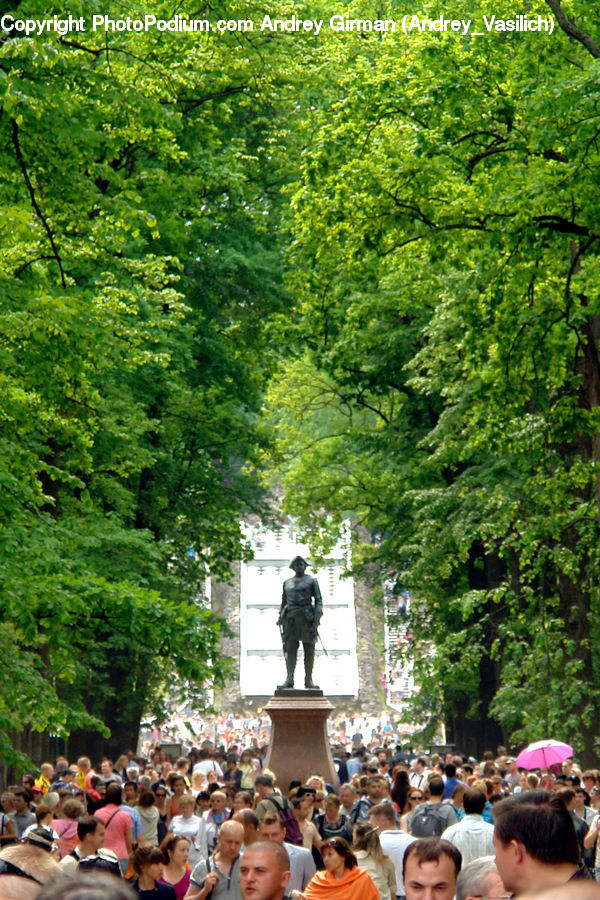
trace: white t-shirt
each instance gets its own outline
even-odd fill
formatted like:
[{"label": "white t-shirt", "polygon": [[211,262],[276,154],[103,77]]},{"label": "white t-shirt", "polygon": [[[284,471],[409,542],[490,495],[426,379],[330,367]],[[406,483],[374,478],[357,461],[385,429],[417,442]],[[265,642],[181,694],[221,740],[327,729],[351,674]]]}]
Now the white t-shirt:
[{"label": "white t-shirt", "polygon": [[409,845],[417,839],[415,837],[402,831],[390,829],[380,833],[379,837],[382,849],[390,858],[393,864],[396,873],[397,893],[401,894],[405,893],[403,886],[403,862],[406,849]]},{"label": "white t-shirt", "polygon": [[170,824],[170,830],[174,835],[186,837],[193,843],[196,837],[200,824],[200,818],[193,814],[187,818],[182,815],[178,815],[173,817]]}]

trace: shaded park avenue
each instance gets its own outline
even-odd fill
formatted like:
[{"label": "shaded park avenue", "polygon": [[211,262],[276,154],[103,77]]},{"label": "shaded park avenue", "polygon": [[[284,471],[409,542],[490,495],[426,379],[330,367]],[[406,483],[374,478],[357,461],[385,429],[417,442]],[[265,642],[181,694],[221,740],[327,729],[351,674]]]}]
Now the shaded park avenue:
[{"label": "shaded park avenue", "polygon": [[[0,632],[6,665],[0,668],[0,759],[11,781],[66,748],[70,759],[116,755],[134,745],[142,722],[162,722],[174,701],[202,714],[240,714],[277,686],[241,664],[282,658],[269,642],[271,599],[261,597],[259,576],[251,614],[268,625],[247,654],[235,607],[218,604],[257,557],[247,527],[298,527],[313,571],[324,570],[341,533],[348,546],[338,584],[353,579],[353,598],[330,590],[323,616],[348,618],[348,630],[321,650],[312,631],[297,631],[305,652],[307,690],[320,666],[345,684],[348,714],[368,716],[384,709],[410,729],[410,741],[426,750],[437,737],[478,760],[501,743],[516,750],[545,737],[568,743],[584,771],[597,763],[600,713],[600,396],[598,0],[534,0],[518,11],[508,0],[474,0],[467,14],[456,0],[399,10],[390,0],[331,5],[233,3],[204,13],[185,0],[178,5],[80,1],[63,11],[40,0],[10,1],[0,18]],[[297,637],[286,634],[286,654],[292,679]],[[225,696],[232,682],[240,688],[235,704]],[[266,18],[292,26],[259,28]],[[410,667],[411,691],[398,675]],[[207,18],[208,29],[182,27]]]}]

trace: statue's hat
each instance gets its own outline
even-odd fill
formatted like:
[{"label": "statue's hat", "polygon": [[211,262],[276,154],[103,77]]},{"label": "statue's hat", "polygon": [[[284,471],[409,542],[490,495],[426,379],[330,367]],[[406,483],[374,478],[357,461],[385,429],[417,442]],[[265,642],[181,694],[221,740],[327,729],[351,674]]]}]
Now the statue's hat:
[{"label": "statue's hat", "polygon": [[308,566],[308,562],[302,556],[298,555],[289,563],[289,568],[294,569],[296,563],[300,561],[301,563],[302,561],[307,568]]}]

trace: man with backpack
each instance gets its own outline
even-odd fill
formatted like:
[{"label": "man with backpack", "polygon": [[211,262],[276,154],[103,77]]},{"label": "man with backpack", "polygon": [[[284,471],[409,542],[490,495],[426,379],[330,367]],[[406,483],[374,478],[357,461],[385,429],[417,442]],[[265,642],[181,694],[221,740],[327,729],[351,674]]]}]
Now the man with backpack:
[{"label": "man with backpack", "polygon": [[443,802],[444,782],[440,776],[433,776],[428,784],[430,800],[418,805],[414,811],[410,823],[411,834],[418,838],[425,837],[440,836],[447,827],[456,823],[457,819],[456,813],[452,804]]},{"label": "man with backpack", "polygon": [[260,823],[267,812],[279,816],[285,828],[285,840],[289,843],[299,846],[303,845],[302,833],[289,801],[280,794],[275,792],[273,778],[267,774],[261,774],[255,777],[255,789],[261,798],[255,811]]},{"label": "man with backpack", "polygon": [[371,808],[375,805],[381,802],[390,802],[387,798],[388,785],[384,777],[378,774],[368,778],[367,785],[367,796],[363,796],[353,805],[349,815],[351,821],[353,825],[362,820],[368,820]]},{"label": "man with backpack", "polygon": [[[64,873],[74,877],[80,870],[91,869],[110,872],[117,876],[121,875],[118,858],[108,850],[102,850],[105,837],[105,826],[101,819],[95,816],[83,816],[78,820],[77,829],[78,843],[74,850],[63,858],[60,862],[60,867]],[[85,861],[85,865],[81,866],[82,861]]]}]

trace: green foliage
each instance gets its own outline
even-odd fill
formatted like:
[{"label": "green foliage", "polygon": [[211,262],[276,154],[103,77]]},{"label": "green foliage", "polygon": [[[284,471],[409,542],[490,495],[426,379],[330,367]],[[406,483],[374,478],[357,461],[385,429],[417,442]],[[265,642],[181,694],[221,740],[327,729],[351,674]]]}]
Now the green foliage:
[{"label": "green foliage", "polygon": [[[284,478],[287,509],[298,515],[324,553],[339,522],[351,515],[355,528],[355,565],[411,589],[418,675],[423,687],[414,712],[476,722],[493,714],[517,739],[544,727],[590,753],[598,710],[598,572],[600,356],[597,3],[572,0],[568,10],[582,30],[483,35],[320,32],[320,36],[249,33],[98,32],[81,35],[3,36],[0,43],[0,478],[0,619],[15,674],[0,695],[5,710],[0,752],[9,754],[12,731],[111,727],[115,743],[132,733],[143,709],[159,709],[168,684],[196,691],[225,674],[217,645],[220,628],[202,599],[206,572],[226,578],[231,560],[246,553],[238,521],[247,512],[268,512],[257,473],[270,463],[264,482]],[[347,5],[349,16],[399,18],[395,3]],[[262,18],[258,5],[210,8],[211,18]],[[21,18],[44,18],[49,12],[42,0],[27,0],[16,7]],[[97,0],[77,0],[68,10],[75,16],[98,12]],[[531,0],[527,14],[548,16],[557,0]],[[279,14],[331,15],[284,2]],[[440,17],[440,3],[424,0],[421,16]],[[509,0],[497,0],[495,16],[514,18]],[[469,14],[480,23],[490,4],[478,0]],[[152,13],[168,19],[174,11],[161,0]],[[126,12],[134,17],[147,11],[135,0]],[[179,15],[199,11],[183,2]]]},{"label": "green foliage", "polygon": [[[552,36],[534,33],[476,39],[415,34],[406,42],[396,36],[347,38],[344,62],[334,54],[320,102],[308,126],[300,174],[293,193],[295,239],[289,255],[289,280],[297,298],[292,366],[285,361],[271,388],[269,407],[276,428],[288,508],[308,526],[317,543],[330,524],[350,515],[357,525],[357,567],[375,564],[418,598],[413,613],[421,694],[415,701],[416,715],[460,715],[474,722],[492,715],[518,740],[551,735],[566,738],[589,760],[600,703],[598,688],[599,388],[598,58],[557,28]],[[590,13],[589,4],[571,3],[569,12],[579,23]],[[549,4],[531,2],[528,15],[550,15]],[[493,11],[510,19],[515,9],[501,1]],[[469,14],[480,20],[490,4],[476,3]],[[420,13],[440,16],[439,4],[425,3]]]},{"label": "green foliage", "polygon": [[[184,685],[188,696],[204,701],[203,686],[222,681],[230,662],[219,657],[218,640],[223,627],[204,606],[205,575],[228,577],[230,561],[245,553],[239,518],[266,505],[253,473],[266,438],[256,419],[269,365],[264,327],[272,310],[281,308],[279,244],[272,239],[282,201],[268,186],[281,177],[283,155],[269,148],[280,127],[272,112],[273,56],[230,35],[199,37],[152,30],[143,33],[4,35],[0,42],[0,496],[0,617],[15,664],[5,688],[0,753],[10,759],[12,734],[26,727],[66,734],[76,728],[113,731],[113,739],[132,742],[143,710],[159,711],[166,689]],[[40,0],[26,0],[16,9],[19,18],[46,18],[50,9]],[[89,17],[98,10],[95,0],[80,0],[68,12]],[[159,18],[172,16],[172,8],[161,2],[152,10]],[[148,11],[134,2],[126,12],[133,17]]]}]

